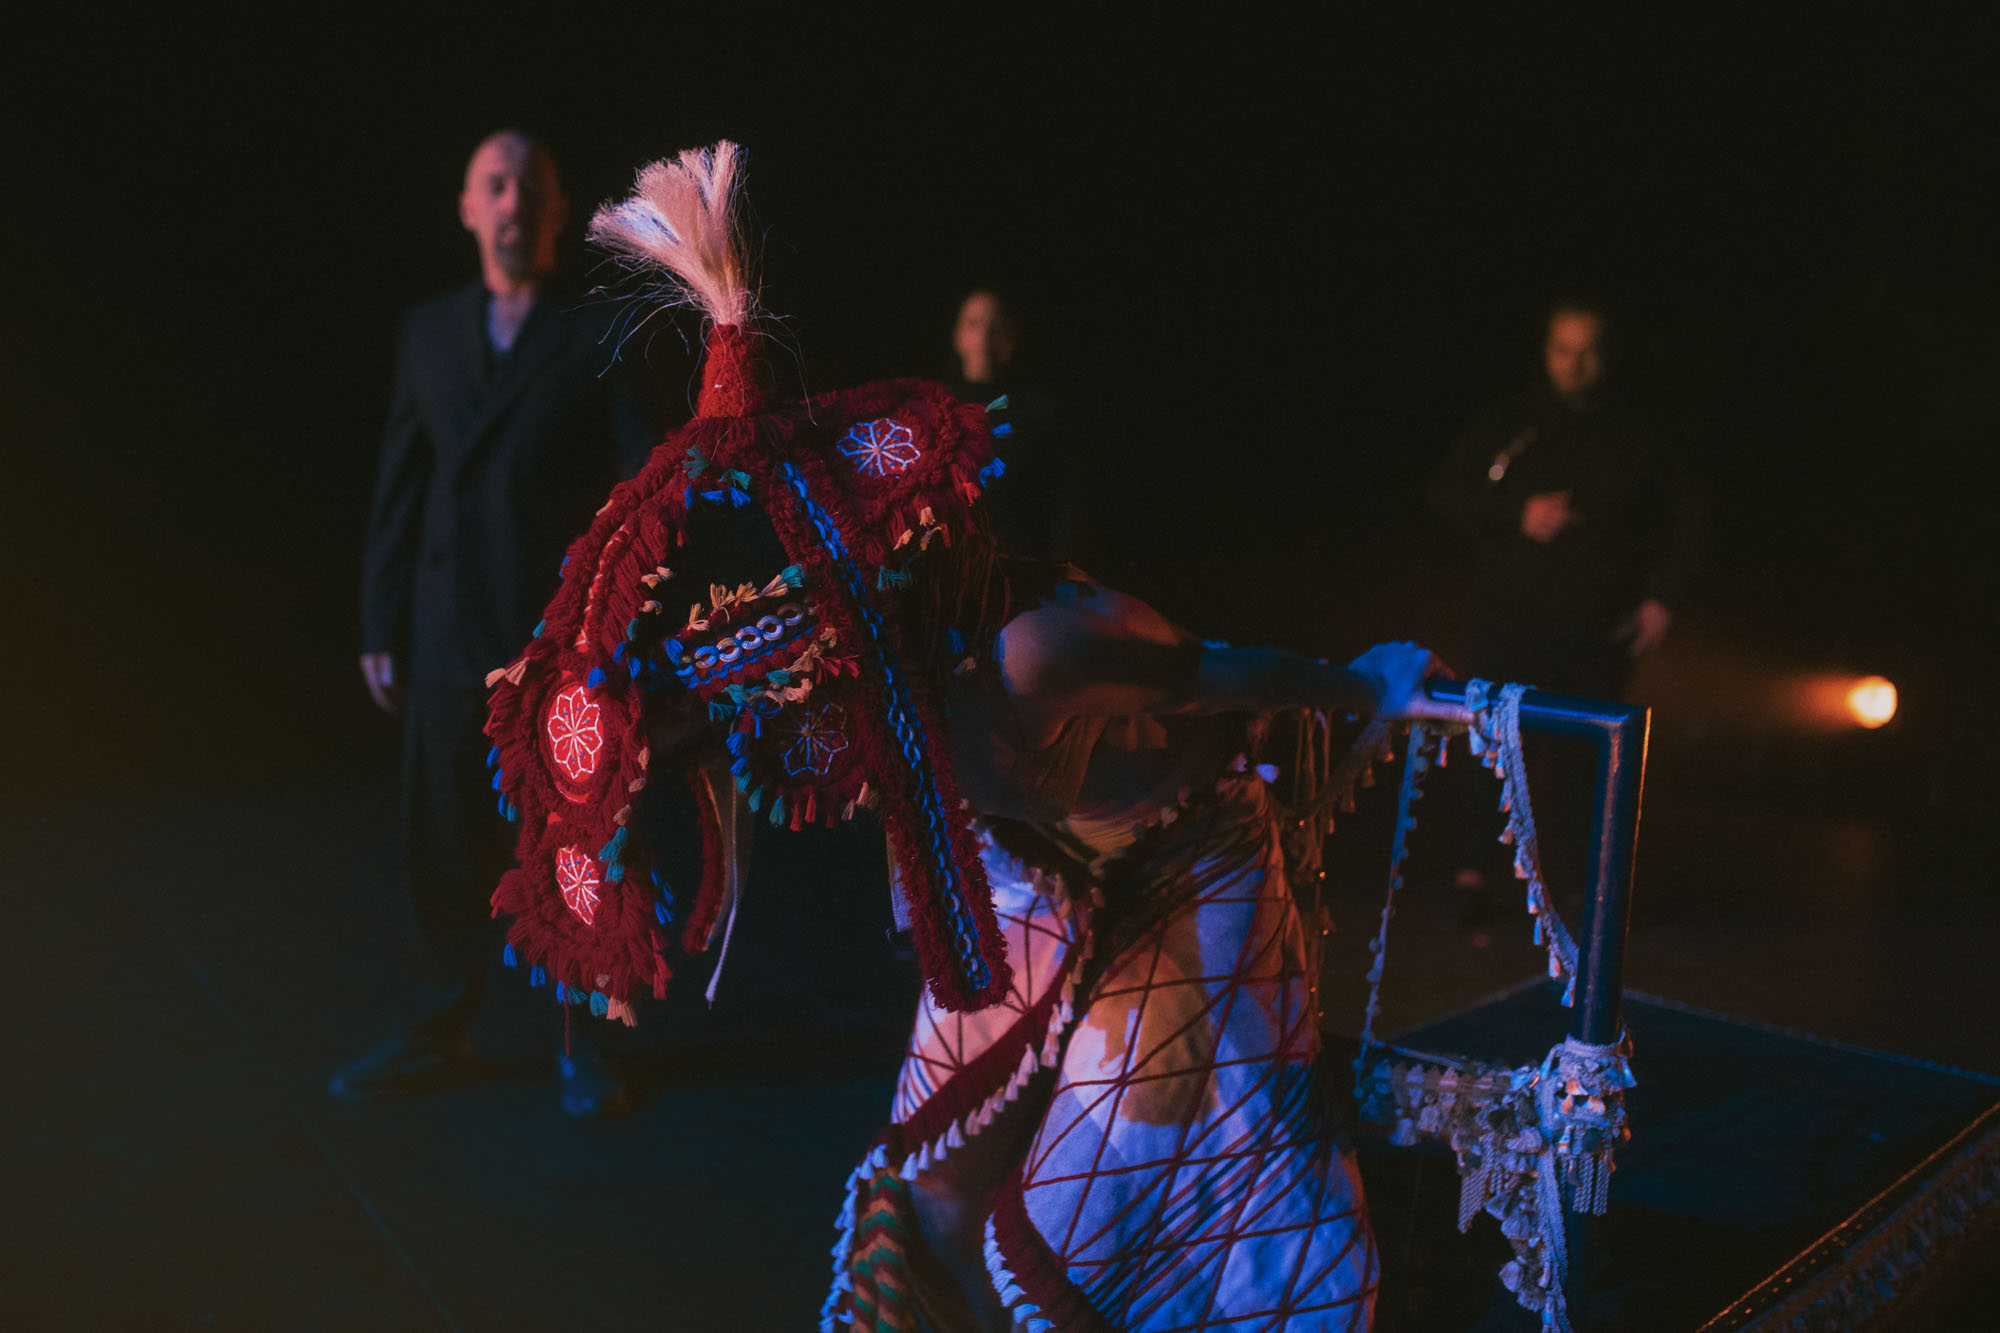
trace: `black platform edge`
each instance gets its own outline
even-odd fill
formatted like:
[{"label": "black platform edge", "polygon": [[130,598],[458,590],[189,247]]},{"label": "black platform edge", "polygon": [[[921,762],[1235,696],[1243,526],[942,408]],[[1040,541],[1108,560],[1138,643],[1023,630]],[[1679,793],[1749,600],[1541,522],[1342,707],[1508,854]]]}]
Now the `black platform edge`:
[{"label": "black platform edge", "polygon": [[[2000,1075],[1849,1043],[1822,1035],[1744,1017],[1637,990],[1625,990],[1622,998],[1657,1008],[1751,1030],[1849,1054],[1973,1081],[2000,1089]],[[1380,1038],[1381,1045],[1398,1046],[1423,1030],[1442,1025],[1537,988],[1551,985],[1546,975],[1537,973],[1502,987],[1471,1002]],[[1354,1035],[1323,1023],[1322,1031],[1352,1040]]]},{"label": "black platform edge", "polygon": [[1774,1333],[1781,1329],[1848,1329],[1885,1316],[1966,1250],[2000,1217],[2000,1103],[1996,1103],[1940,1148],[1699,1329],[1697,1333]]},{"label": "black platform edge", "polygon": [[[1993,1102],[1953,1136],[1701,1326],[1696,1333],[1831,1333],[1835,1330],[1886,1329],[1906,1314],[1921,1317],[1923,1301],[1959,1260],[2000,1235],[2000,1101]],[[1962,1080],[2000,1090],[2000,1075],[1920,1059],[1722,1012],[1639,991],[1625,991],[1627,1001],[1856,1057]],[[1422,1046],[1422,1033],[1549,983],[1545,977],[1532,975],[1459,1008],[1382,1039],[1391,1048],[1413,1039]]]}]

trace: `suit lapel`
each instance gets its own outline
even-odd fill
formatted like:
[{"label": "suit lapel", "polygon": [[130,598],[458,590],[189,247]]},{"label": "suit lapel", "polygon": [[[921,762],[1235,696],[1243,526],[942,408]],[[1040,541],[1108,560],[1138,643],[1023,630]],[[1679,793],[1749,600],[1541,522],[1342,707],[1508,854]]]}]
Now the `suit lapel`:
[{"label": "suit lapel", "polygon": [[436,432],[435,444],[440,450],[439,464],[454,468],[472,448],[490,396],[487,371],[484,326],[485,288],[476,282],[461,291],[448,310],[446,321],[431,333],[431,364],[444,391],[437,404],[449,426]]},{"label": "suit lapel", "polygon": [[[563,349],[562,322],[555,297],[545,294],[534,303],[510,353],[499,359],[467,432],[467,459],[476,454],[498,426],[516,399],[532,384],[543,366]],[[479,331],[482,341],[485,336],[483,326]]]}]

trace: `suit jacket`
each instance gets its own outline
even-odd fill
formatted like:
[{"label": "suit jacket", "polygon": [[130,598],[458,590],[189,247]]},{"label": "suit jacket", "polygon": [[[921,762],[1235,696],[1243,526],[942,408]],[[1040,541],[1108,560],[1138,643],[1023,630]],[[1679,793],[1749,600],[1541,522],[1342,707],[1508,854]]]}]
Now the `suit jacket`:
[{"label": "suit jacket", "polygon": [[366,539],[363,567],[363,650],[394,652],[407,679],[479,687],[487,671],[516,657],[557,585],[560,559],[618,479],[635,473],[661,435],[654,411],[629,372],[614,369],[609,315],[602,307],[579,309],[555,292],[538,298],[508,354],[495,354],[486,339],[486,290],[477,283],[409,308],[399,326],[394,387]]},{"label": "suit jacket", "polygon": [[[1649,596],[1679,610],[1700,553],[1703,504],[1675,432],[1629,402],[1609,396],[1585,411],[1573,410],[1540,386],[1503,402],[1463,431],[1431,485],[1431,505],[1471,543],[1471,618],[1475,638],[1501,632],[1511,639],[1567,640],[1604,649],[1612,626]],[[1583,520],[1547,544],[1532,542],[1518,531],[1522,508],[1530,495],[1567,489]]]}]

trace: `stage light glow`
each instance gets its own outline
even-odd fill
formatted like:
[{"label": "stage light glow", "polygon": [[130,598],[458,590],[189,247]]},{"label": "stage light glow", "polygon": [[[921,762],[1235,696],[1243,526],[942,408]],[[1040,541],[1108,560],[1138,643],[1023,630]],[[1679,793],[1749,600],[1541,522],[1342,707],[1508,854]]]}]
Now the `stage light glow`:
[{"label": "stage light glow", "polygon": [[1846,692],[1845,700],[1847,709],[1854,721],[1864,728],[1879,728],[1891,720],[1896,713],[1898,700],[1895,685],[1884,677],[1870,676],[1855,681]]},{"label": "stage light glow", "polygon": [[1894,683],[1879,675],[1861,676],[1827,672],[1774,678],[1766,697],[1770,706],[1769,722],[1808,732],[1839,732],[1857,729],[1874,730],[1883,727],[1895,717],[1900,702]]}]

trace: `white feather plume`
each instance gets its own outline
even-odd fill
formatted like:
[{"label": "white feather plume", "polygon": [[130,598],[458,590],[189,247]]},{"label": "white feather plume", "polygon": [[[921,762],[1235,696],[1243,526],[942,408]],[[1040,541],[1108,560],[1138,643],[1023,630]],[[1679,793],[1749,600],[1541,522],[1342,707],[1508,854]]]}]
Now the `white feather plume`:
[{"label": "white feather plume", "polygon": [[718,326],[746,326],[754,306],[736,208],[745,156],[737,145],[724,139],[708,149],[692,149],[642,168],[629,198],[599,208],[589,224],[588,239],[642,266],[659,268],[673,298],[698,304]]}]

